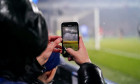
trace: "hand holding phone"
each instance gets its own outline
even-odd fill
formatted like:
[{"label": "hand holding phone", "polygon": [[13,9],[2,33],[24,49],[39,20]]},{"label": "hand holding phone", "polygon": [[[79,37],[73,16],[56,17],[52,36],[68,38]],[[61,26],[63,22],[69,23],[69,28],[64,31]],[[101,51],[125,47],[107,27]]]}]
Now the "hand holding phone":
[{"label": "hand holding phone", "polygon": [[[67,48],[67,51],[72,57],[75,62],[80,65],[80,64],[87,63],[87,62],[91,63],[90,59],[88,55],[88,53],[85,46],[83,41],[81,36],[79,39],[79,49],[80,50],[76,51],[70,48]],[[71,59],[71,58],[70,57],[70,59]]]},{"label": "hand holding phone", "polygon": [[76,51],[79,49],[79,30],[78,23],[76,22],[65,22],[61,24],[62,39],[62,53],[64,57],[71,57],[71,56],[66,50],[67,48],[71,48]]}]

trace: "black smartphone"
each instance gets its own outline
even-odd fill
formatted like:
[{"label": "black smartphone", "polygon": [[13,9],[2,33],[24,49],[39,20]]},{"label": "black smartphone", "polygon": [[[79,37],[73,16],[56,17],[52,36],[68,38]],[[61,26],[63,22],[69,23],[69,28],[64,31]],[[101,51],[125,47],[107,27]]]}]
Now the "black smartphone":
[{"label": "black smartphone", "polygon": [[77,22],[64,22],[61,24],[61,28],[62,42],[62,55],[65,57],[70,57],[70,55],[71,54],[67,53],[66,49],[69,48],[71,48],[75,50],[76,52],[79,48],[79,27]]}]

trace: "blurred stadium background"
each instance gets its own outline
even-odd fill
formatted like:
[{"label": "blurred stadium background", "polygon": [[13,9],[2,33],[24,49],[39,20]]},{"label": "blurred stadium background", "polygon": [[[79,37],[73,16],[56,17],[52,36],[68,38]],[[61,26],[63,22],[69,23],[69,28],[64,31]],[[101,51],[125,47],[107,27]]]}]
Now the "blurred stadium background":
[{"label": "blurred stadium background", "polygon": [[38,0],[33,0],[37,5],[42,12],[46,20],[50,35],[61,35],[61,23],[64,22],[75,21],[79,23],[80,35],[82,35],[84,39],[89,55],[93,63],[97,64],[102,69],[104,77],[119,84],[140,84],[140,37],[138,32],[140,32],[140,0]]}]

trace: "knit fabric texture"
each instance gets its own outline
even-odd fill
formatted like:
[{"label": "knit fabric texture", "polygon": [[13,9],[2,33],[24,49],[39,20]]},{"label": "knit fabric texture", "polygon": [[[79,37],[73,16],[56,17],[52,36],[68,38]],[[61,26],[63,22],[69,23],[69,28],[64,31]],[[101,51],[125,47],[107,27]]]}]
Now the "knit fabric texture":
[{"label": "knit fabric texture", "polygon": [[60,53],[57,53],[53,52],[49,58],[45,65],[46,69],[45,71],[49,71],[56,67],[56,66],[60,64]]}]

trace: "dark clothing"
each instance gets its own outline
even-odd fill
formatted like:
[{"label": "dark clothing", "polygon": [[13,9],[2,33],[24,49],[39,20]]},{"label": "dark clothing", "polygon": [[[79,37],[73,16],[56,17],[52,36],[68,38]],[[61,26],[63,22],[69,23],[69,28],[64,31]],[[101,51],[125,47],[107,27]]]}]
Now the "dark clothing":
[{"label": "dark clothing", "polygon": [[36,57],[40,55],[46,47],[48,43],[48,34],[45,20],[40,12],[33,4],[28,1],[30,0],[0,0],[0,22],[1,34],[4,34],[2,35],[1,36],[1,52],[2,52],[0,56],[0,76],[12,81],[24,81],[28,83],[29,83],[35,80],[42,72],[44,68],[41,66],[39,64],[36,59]]},{"label": "dark clothing", "polygon": [[[48,34],[45,20],[41,14],[34,5],[29,2],[29,0],[0,0],[0,25],[2,37],[1,42],[1,48],[2,52],[0,56],[0,78],[3,78],[10,81],[19,81],[24,82],[28,84],[42,84],[37,78],[39,75],[43,73],[44,67],[40,66],[36,59],[36,57],[40,55],[47,46],[48,42]],[[101,72],[99,68],[93,64],[87,63],[85,63],[80,66],[79,72],[78,70],[79,78],[79,84],[103,84],[103,79],[101,75]]]},{"label": "dark clothing", "polygon": [[93,64],[89,63],[85,63],[81,65],[80,64],[80,69],[78,71],[78,84],[105,84],[104,79],[102,75],[101,71],[99,67]]},{"label": "dark clothing", "polygon": [[140,24],[139,23],[137,30],[138,30],[138,34],[140,38]]},{"label": "dark clothing", "polygon": [[0,78],[0,84],[45,84],[41,82],[42,81],[37,80],[33,81],[35,82],[29,83],[22,81],[11,81],[4,78]]}]

